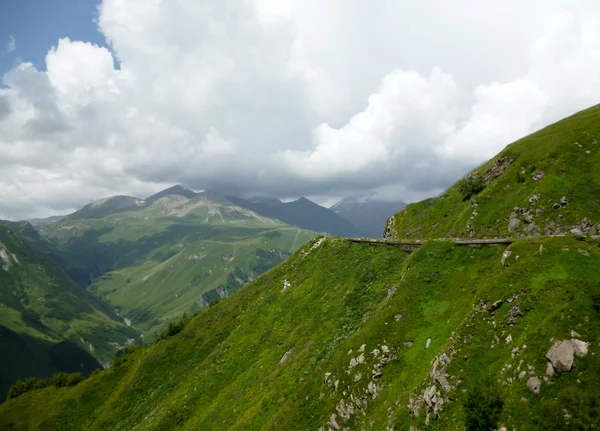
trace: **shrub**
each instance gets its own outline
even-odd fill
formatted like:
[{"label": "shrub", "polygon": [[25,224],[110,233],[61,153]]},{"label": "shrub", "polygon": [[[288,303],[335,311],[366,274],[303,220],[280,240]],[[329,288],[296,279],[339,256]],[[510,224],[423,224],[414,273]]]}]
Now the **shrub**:
[{"label": "shrub", "polygon": [[75,386],[86,378],[80,373],[66,373],[62,372],[45,379],[41,379],[37,377],[31,377],[24,381],[18,380],[9,390],[7,396],[7,400],[17,397],[27,392],[34,390],[42,389],[53,386],[57,388],[64,387]]},{"label": "shrub", "polygon": [[485,184],[482,178],[476,175],[461,179],[458,185],[459,191],[463,197],[463,200],[466,200],[475,195],[476,195],[485,189]]},{"label": "shrub", "polygon": [[469,393],[464,407],[465,411],[465,423],[467,431],[487,431],[498,428],[496,427],[504,405],[502,398],[499,392],[499,388],[490,376],[482,382],[475,385]]},{"label": "shrub", "polygon": [[185,312],[181,319],[177,322],[170,322],[166,330],[157,337],[156,341],[162,340],[177,334],[183,330],[185,326],[191,319]]}]

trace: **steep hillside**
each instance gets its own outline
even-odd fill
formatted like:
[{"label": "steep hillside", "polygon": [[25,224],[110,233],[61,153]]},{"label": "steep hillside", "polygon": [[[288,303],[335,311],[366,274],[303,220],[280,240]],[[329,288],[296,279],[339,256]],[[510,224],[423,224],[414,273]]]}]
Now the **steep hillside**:
[{"label": "steep hillside", "polygon": [[139,330],[154,336],[171,321],[206,306],[212,301],[223,298],[282,261],[317,233],[301,229],[293,228],[235,205],[213,192],[193,193],[191,198],[184,197],[176,187],[177,194],[159,193],[134,210],[115,213],[102,218],[64,220],[58,223],[39,226],[40,231],[56,248],[47,252],[80,284],[90,287],[90,291],[110,303],[118,312],[123,321]]},{"label": "steep hillside", "polygon": [[391,219],[388,228],[388,235],[398,238],[487,237],[554,235],[570,232],[576,234],[600,234],[600,105],[586,110],[543,129],[508,146],[497,156],[471,173],[440,196],[410,205]]},{"label": "steep hillside", "polygon": [[[600,355],[598,349],[600,309],[598,294],[600,256],[597,243],[580,242],[570,238],[548,238],[518,242],[508,247],[458,247],[445,242],[431,242],[410,255],[396,248],[353,244],[341,239],[314,240],[285,262],[227,299],[200,313],[177,334],[124,356],[119,363],[73,388],[50,388],[23,395],[0,406],[0,427],[53,429],[209,429],[213,430],[292,429],[462,429],[468,423],[470,429],[497,429],[502,425],[510,429],[588,429],[600,419]],[[550,376],[547,353],[557,340],[581,339],[579,356],[570,351]],[[501,258],[508,250],[512,254],[501,263]]]},{"label": "steep hillside", "polygon": [[344,198],[329,209],[347,220],[353,225],[369,236],[375,238],[383,236],[383,229],[389,217],[406,207],[406,203],[402,202],[390,202],[374,200],[368,197],[361,198]]},{"label": "steep hillside", "polygon": [[58,371],[80,371],[87,374],[99,366],[97,360],[111,361],[117,349],[116,344],[126,345],[127,340],[136,337],[135,332],[118,322],[108,307],[88,292],[72,281],[60,268],[33,245],[8,228],[15,224],[3,222],[0,226],[0,344],[2,353],[0,357],[0,397],[4,397],[10,385],[18,379],[33,376],[48,376]]},{"label": "steep hillside", "polygon": [[266,199],[258,198],[249,200],[233,197],[227,197],[228,200],[240,206],[267,217],[279,220],[290,225],[319,232],[325,232],[334,236],[362,236],[367,234],[350,223],[350,222],[329,209],[321,206],[305,198],[301,198],[295,201],[284,203],[277,199]]}]

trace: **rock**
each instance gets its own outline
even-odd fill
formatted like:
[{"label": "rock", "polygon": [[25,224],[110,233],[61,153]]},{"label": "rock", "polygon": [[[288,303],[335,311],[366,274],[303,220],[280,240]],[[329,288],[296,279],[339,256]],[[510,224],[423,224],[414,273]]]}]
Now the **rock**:
[{"label": "rock", "polygon": [[354,414],[355,410],[352,401],[348,402],[346,402],[343,398],[338,404],[336,407],[336,411],[339,413],[343,420],[347,420]]},{"label": "rock", "polygon": [[527,374],[527,371],[521,371],[518,376],[518,377],[520,380],[524,378]]},{"label": "rock", "polygon": [[530,377],[527,382],[527,387],[531,390],[536,394],[539,394],[541,385],[541,382],[539,378],[534,376],[535,377]]},{"label": "rock", "polygon": [[382,352],[386,354],[389,353],[389,349],[388,346],[384,345],[382,345],[381,348]]},{"label": "rock", "polygon": [[431,342],[431,338],[428,338],[426,342],[426,346],[425,347],[426,349],[429,348]]},{"label": "rock", "polygon": [[516,323],[516,318],[521,316],[522,318],[523,314],[518,305],[514,305],[508,313],[509,320],[509,324],[513,327]]},{"label": "rock", "polygon": [[571,229],[569,232],[574,235],[582,235],[583,233],[579,228],[575,227],[576,228]]},{"label": "rock", "polygon": [[530,204],[534,204],[538,202],[540,198],[538,194],[534,194],[534,195],[530,197],[528,201],[529,201]]},{"label": "rock", "polygon": [[514,233],[519,226],[520,226],[521,222],[516,216],[511,215],[508,225],[508,230],[510,233]]},{"label": "rock", "polygon": [[510,256],[513,253],[509,250],[505,250],[502,256],[501,263],[502,266],[508,266],[506,263],[506,261]]},{"label": "rock", "polygon": [[407,341],[402,344],[406,347],[411,347],[413,344],[413,342],[409,341]]},{"label": "rock", "polygon": [[291,354],[293,349],[290,349],[283,355],[279,362],[280,366],[281,365],[286,362],[289,357]]},{"label": "rock", "polygon": [[381,372],[377,370],[373,370],[372,374],[372,378],[374,379],[378,379],[382,377],[383,376]]},{"label": "rock", "polygon": [[395,216],[391,216],[387,221],[385,231],[383,237],[386,238],[393,238],[395,230],[395,223],[396,221]]},{"label": "rock", "polygon": [[363,353],[361,353],[356,359],[358,364],[360,364],[364,363],[365,359],[365,357]]},{"label": "rock", "polygon": [[561,196],[560,203],[562,206],[566,206],[569,202],[569,200],[567,196],[563,196],[562,198]]},{"label": "rock", "polygon": [[397,314],[394,316],[395,320],[396,321],[397,321],[401,320],[402,316],[402,314]]},{"label": "rock", "polygon": [[358,350],[359,353],[361,353],[365,351],[366,345],[367,344],[362,344]]},{"label": "rock", "polygon": [[544,178],[544,173],[541,171],[537,170],[532,174],[532,178],[534,181],[538,181]]},{"label": "rock", "polygon": [[574,338],[571,341],[575,355],[582,357],[586,356],[588,353],[590,343],[585,342],[581,340]]},{"label": "rock", "polygon": [[357,382],[362,378],[362,374],[359,372],[357,372],[354,378],[354,382],[356,383]]},{"label": "rock", "polygon": [[553,206],[554,209],[559,209],[563,207],[558,203],[554,203]]},{"label": "rock", "polygon": [[330,417],[329,421],[329,425],[332,429],[337,431],[340,430],[340,426],[339,425],[336,421],[336,414],[332,414]]},{"label": "rock", "polygon": [[579,250],[578,248],[578,252],[582,254],[584,256],[589,256],[589,252],[585,250],[580,248]]},{"label": "rock", "polygon": [[388,290],[387,295],[388,300],[392,300],[391,299],[394,295],[397,289],[397,287],[395,286],[393,286]]},{"label": "rock", "polygon": [[374,400],[378,397],[380,388],[372,381],[370,381],[367,388],[367,393],[371,395],[373,400]]},{"label": "rock", "polygon": [[489,308],[489,312],[491,313],[493,313],[496,311],[501,307],[503,302],[502,300],[497,300],[499,301],[495,301]]},{"label": "rock", "polygon": [[326,384],[331,383],[331,377],[332,373],[330,372],[326,372],[324,376],[324,381]]},{"label": "rock", "polygon": [[543,244],[540,244],[538,251],[540,255],[543,253],[543,248],[544,250]]},{"label": "rock", "polygon": [[571,329],[570,334],[572,338],[576,338],[581,337],[581,335],[575,331]]},{"label": "rock", "polygon": [[551,363],[549,362],[548,361],[546,371],[546,375],[550,376],[554,375],[555,372],[553,367]]},{"label": "rock", "polygon": [[508,343],[512,342],[512,336],[510,333],[505,339],[506,344],[510,344]]},{"label": "rock", "polygon": [[550,361],[554,369],[554,370],[563,372],[571,370],[573,364],[574,356],[574,352],[573,343],[569,340],[562,341],[556,341],[546,354],[546,358]]}]

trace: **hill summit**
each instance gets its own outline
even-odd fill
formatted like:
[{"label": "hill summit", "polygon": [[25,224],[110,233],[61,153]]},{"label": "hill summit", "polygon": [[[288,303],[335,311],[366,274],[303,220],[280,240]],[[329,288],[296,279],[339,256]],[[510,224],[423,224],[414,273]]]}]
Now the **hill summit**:
[{"label": "hill summit", "polygon": [[513,237],[533,237],[542,235],[581,234],[600,234],[600,137],[598,131],[598,119],[600,115],[600,107],[596,106],[549,126],[506,147],[500,154],[470,173],[438,197],[412,204],[389,220],[386,236],[398,238],[420,238],[467,237],[476,238]]}]

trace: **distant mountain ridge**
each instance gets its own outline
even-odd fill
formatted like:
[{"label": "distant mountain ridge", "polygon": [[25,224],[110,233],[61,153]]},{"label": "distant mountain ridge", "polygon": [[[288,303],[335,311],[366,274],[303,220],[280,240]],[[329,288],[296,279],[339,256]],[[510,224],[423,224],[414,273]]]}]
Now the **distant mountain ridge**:
[{"label": "distant mountain ridge", "polygon": [[99,200],[57,223],[37,225],[41,237],[35,238],[36,231],[28,233],[74,280],[111,304],[123,319],[138,330],[149,334],[148,339],[161,332],[164,326],[185,313],[193,313],[206,306],[212,301],[228,296],[254,278],[281,262],[318,233],[292,226],[233,203],[217,192],[208,190],[197,193],[180,186],[175,186],[153,195],[144,200],[123,196]]},{"label": "distant mountain ridge", "polygon": [[[321,206],[304,197],[291,202],[283,202],[277,198],[259,197],[248,199],[231,196],[226,196],[214,190],[207,190],[200,192],[195,192],[180,185],[175,185],[159,192],[144,199],[123,195],[105,198],[93,202],[73,213],[57,220],[67,219],[72,220],[97,219],[124,212],[141,210],[154,206],[165,198],[179,196],[181,205],[188,200],[201,200],[228,207],[238,206],[264,217],[278,220],[289,225],[337,236],[363,236],[374,232],[373,226],[385,224],[385,220],[401,208],[397,206],[390,212],[378,206],[366,215],[354,217],[363,227],[356,225],[352,220],[352,215],[347,217],[332,210]],[[369,221],[369,214],[374,214],[375,220]],[[50,222],[43,219],[37,224]],[[172,198],[171,203],[175,205],[176,198]],[[385,213],[385,218],[378,214]],[[381,236],[379,231],[376,236]]]},{"label": "distant mountain ridge", "polygon": [[347,220],[359,229],[370,236],[375,238],[383,236],[383,228],[388,218],[406,207],[406,203],[400,201],[394,202],[380,201],[366,196],[361,198],[344,198],[329,209]]},{"label": "distant mountain ridge", "polygon": [[329,209],[321,206],[303,197],[291,202],[285,203],[277,199],[268,198],[264,199],[260,198],[255,198],[248,200],[236,197],[228,196],[227,199],[235,204],[251,210],[264,216],[280,220],[285,223],[303,228],[321,232],[325,232],[335,236],[362,236],[366,233],[355,226],[350,222]]}]

